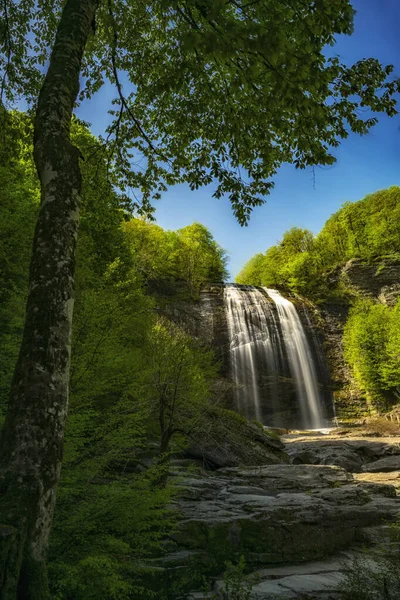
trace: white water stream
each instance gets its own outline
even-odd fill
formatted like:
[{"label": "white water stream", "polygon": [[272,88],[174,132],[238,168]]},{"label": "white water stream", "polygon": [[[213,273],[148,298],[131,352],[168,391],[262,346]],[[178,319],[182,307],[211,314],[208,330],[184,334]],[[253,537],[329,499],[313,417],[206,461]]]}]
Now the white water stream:
[{"label": "white water stream", "polygon": [[[224,298],[230,344],[230,363],[231,375],[235,385],[235,394],[236,408],[248,417],[263,422],[265,413],[283,415],[292,408],[286,407],[284,399],[288,396],[288,386],[296,390],[297,413],[299,414],[299,426],[310,428],[319,428],[325,426],[321,406],[316,373],[310,348],[301,321],[293,304],[279,294],[276,290],[264,289],[264,293],[258,288],[251,286],[226,285],[224,292]],[[283,424],[285,417],[277,418]],[[277,308],[267,299],[266,293]]]},{"label": "white water stream", "polygon": [[293,303],[281,296],[276,290],[264,288],[269,297],[275,302],[277,308],[290,367],[297,388],[302,415],[304,420],[311,428],[315,429],[324,426],[317,384],[317,377],[309,345],[301,322],[295,307]]}]

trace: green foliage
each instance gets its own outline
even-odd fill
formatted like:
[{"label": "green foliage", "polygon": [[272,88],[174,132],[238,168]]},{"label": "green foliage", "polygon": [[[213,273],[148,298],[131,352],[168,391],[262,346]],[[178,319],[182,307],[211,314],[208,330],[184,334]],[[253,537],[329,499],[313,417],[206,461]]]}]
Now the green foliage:
[{"label": "green foliage", "polygon": [[[57,512],[50,551],[49,568],[54,598],[61,599],[113,598],[117,600],[154,597],[151,588],[152,569],[146,566],[145,559],[162,553],[161,541],[174,527],[174,514],[165,508],[172,496],[171,488],[160,489],[155,485],[159,477],[158,469],[150,469],[142,476],[129,472],[126,463],[118,469],[113,465],[105,465],[100,446],[101,438],[96,439],[85,437],[85,445],[91,444],[91,457],[85,456],[76,463],[67,462],[60,488]],[[113,440],[114,459],[119,456],[118,437]],[[96,458],[100,452],[101,469],[96,463]]]},{"label": "green foliage", "polygon": [[150,418],[154,419],[158,424],[160,440],[160,450],[162,454],[169,451],[169,444],[175,434],[187,435],[196,427],[212,397],[211,386],[217,374],[217,370],[212,352],[204,348],[192,338],[175,325],[165,319],[159,319],[154,325],[150,334],[149,345],[149,366],[144,372],[144,383],[140,390],[139,395],[148,408]]},{"label": "green foliage", "polygon": [[345,203],[340,210],[330,217],[319,234],[315,236],[308,230],[293,228],[286,232],[278,244],[270,248],[263,254],[258,254],[251,258],[236,278],[238,283],[272,287],[276,286],[319,299],[328,293],[326,281],[328,272],[347,260],[357,257],[369,262],[378,257],[396,255],[400,252],[400,231],[398,224],[400,217],[400,187],[394,186],[388,189],[376,192],[355,203]]},{"label": "green foliage", "polygon": [[393,401],[400,398],[400,357],[399,353],[400,343],[400,300],[394,308],[379,304],[375,304],[371,301],[365,300],[357,302],[351,311],[345,327],[343,340],[345,357],[351,368],[355,379],[360,388],[366,392],[372,403],[385,406],[385,400]]},{"label": "green foliage", "polygon": [[225,562],[226,569],[223,575],[223,582],[221,588],[216,592],[209,596],[209,600],[249,600],[252,596],[252,589],[258,581],[255,576],[245,576],[246,567],[245,558],[241,556],[238,563],[234,564],[229,561]]},{"label": "green foliage", "polygon": [[140,273],[143,279],[152,288],[160,293],[165,291],[166,283],[175,283],[174,291],[178,282],[182,282],[184,295],[190,298],[197,298],[202,285],[207,282],[223,281],[227,275],[226,267],[227,261],[226,253],[216,242],[210,233],[203,225],[196,223],[176,231],[165,231],[160,227],[141,219],[132,219],[123,227],[131,250],[136,270]]},{"label": "green foliage", "polygon": [[[332,150],[352,132],[363,136],[377,123],[376,113],[396,114],[396,94],[400,84],[391,78],[393,66],[382,66],[375,58],[365,58],[350,66],[341,63],[337,56],[326,58],[325,45],[334,46],[337,35],[352,34],[354,11],[349,0],[294,0],[289,4],[268,0],[263,2],[190,0],[182,6],[175,1],[159,0],[154,2],[113,0],[97,8],[95,34],[87,41],[82,74],[85,83],[79,101],[92,97],[107,81],[119,84],[111,108],[113,118],[104,141],[110,163],[114,161],[123,191],[132,188],[135,205],[146,214],[152,213],[151,200],[158,199],[168,185],[185,182],[193,189],[215,182],[214,197],[229,196],[235,216],[242,225],[246,223],[253,208],[261,204],[273,186],[272,179],[283,162],[289,162],[301,169],[317,164],[330,165],[336,162]],[[49,0],[39,3],[26,0],[16,4],[10,3],[4,22],[4,41],[0,55],[0,70],[5,73],[2,92],[8,102],[15,103],[21,95],[31,106],[36,103],[43,67],[47,62],[60,16],[60,4]],[[122,87],[119,80],[119,72],[127,73]]]},{"label": "green foliage", "polygon": [[24,315],[27,279],[34,228],[40,196],[29,145],[30,122],[28,118],[18,113],[7,114],[0,111],[0,120],[3,126],[0,136],[0,419],[7,403],[13,369],[17,358]]},{"label": "green foliage", "polygon": [[[76,295],[73,331],[69,416],[66,434],[65,451],[49,557],[49,572],[52,597],[56,600],[107,598],[118,600],[155,598],[155,571],[145,561],[164,552],[163,541],[175,526],[175,514],[168,508],[176,490],[159,483],[165,478],[165,465],[156,465],[162,436],[159,414],[162,405],[167,431],[181,445],[180,430],[189,429],[209,401],[211,385],[216,372],[213,356],[175,325],[157,317],[153,297],[147,293],[150,279],[168,279],[175,285],[178,279],[185,282],[185,295],[197,294],[201,283],[224,276],[225,255],[204,226],[195,224],[176,232],[167,232],[140,219],[129,219],[127,200],[113,189],[114,173],[108,169],[100,144],[88,131],[85,124],[75,120],[73,126],[74,141],[88,158],[83,163],[83,190],[81,224],[77,250]],[[0,144],[0,301],[0,390],[2,407],[6,406],[8,391],[22,331],[30,250],[39,198],[39,192],[32,160],[29,134],[31,127],[30,119],[23,114],[4,115],[8,127],[1,133],[6,136],[8,152]]]}]

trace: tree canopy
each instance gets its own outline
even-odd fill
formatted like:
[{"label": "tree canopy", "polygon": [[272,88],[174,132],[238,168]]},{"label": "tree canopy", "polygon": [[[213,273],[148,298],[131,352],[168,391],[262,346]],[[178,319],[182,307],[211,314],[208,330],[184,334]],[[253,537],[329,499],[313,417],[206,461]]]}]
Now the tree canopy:
[{"label": "tree canopy", "polygon": [[[152,213],[151,200],[158,198],[167,185],[186,181],[192,190],[215,181],[214,196],[228,195],[239,223],[246,224],[253,207],[261,203],[273,186],[272,179],[281,164],[289,161],[299,168],[320,164],[329,165],[334,162],[334,149],[352,132],[364,135],[376,122],[376,113],[396,114],[395,92],[399,89],[398,80],[389,80],[393,67],[380,65],[376,58],[363,59],[350,66],[343,64],[337,56],[327,57],[325,48],[334,45],[337,34],[352,34],[354,11],[349,0],[288,1],[202,0],[146,2],[142,1],[108,0],[99,4],[83,60],[83,85],[78,102],[85,102],[109,82],[115,87],[115,96],[110,107],[111,122],[102,140],[108,161],[115,164],[120,188],[131,192],[132,204],[146,213]],[[0,63],[3,70],[2,97],[11,104],[21,97],[34,107],[63,6],[50,0],[37,4],[32,0],[16,3],[6,0],[3,33],[4,40]]]},{"label": "tree canopy", "polygon": [[227,256],[225,252],[214,239],[205,226],[196,223],[175,231],[165,231],[161,227],[150,222],[139,218],[132,218],[124,225],[124,230],[134,257],[136,267],[145,282],[155,288],[168,281],[181,281],[184,285],[184,293],[193,299],[198,297],[201,286],[207,282],[220,282],[225,280],[227,276]]}]

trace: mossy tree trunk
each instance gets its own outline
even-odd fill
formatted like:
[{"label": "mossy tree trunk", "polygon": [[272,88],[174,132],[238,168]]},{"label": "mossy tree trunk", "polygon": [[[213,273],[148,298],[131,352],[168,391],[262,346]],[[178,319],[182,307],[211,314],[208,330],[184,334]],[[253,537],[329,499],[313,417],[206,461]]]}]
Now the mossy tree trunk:
[{"label": "mossy tree trunk", "polygon": [[49,597],[45,563],[45,557],[52,520],[63,451],[63,440],[68,401],[72,317],[74,300],[74,258],[78,226],[81,183],[79,152],[70,142],[70,127],[73,109],[79,90],[79,78],[83,54],[99,0],[67,0],[61,18],[49,66],[39,97],[35,123],[34,156],[41,185],[41,206],[35,233],[31,263],[26,318],[21,348],[13,379],[9,405],[0,445],[0,600],[44,600]]}]

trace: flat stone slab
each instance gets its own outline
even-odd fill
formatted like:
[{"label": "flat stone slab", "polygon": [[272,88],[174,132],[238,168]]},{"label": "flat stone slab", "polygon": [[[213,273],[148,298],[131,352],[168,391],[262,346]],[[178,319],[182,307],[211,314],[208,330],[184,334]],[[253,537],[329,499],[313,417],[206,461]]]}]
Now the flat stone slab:
[{"label": "flat stone slab", "polygon": [[400,471],[400,455],[394,455],[392,456],[386,456],[380,459],[364,465],[362,470],[365,472],[374,473],[383,472]]},{"label": "flat stone slab", "polygon": [[278,580],[262,582],[254,587],[251,594],[251,598],[257,598],[257,600],[282,600],[298,598],[304,594],[309,598],[311,594],[319,600],[326,597],[332,598],[332,593],[337,590],[344,577],[338,570],[337,572],[318,574],[309,573],[284,577]]},{"label": "flat stone slab", "polygon": [[381,472],[373,473],[367,472],[354,474],[355,480],[362,482],[372,483],[380,485],[387,484],[393,486],[396,490],[400,490],[400,469],[399,471]]},{"label": "flat stone slab", "polygon": [[[379,569],[378,565],[370,558],[366,558],[362,553],[355,550],[340,553],[323,561],[308,562],[301,564],[261,569],[249,575],[249,579],[256,581],[251,590],[250,600],[304,600],[305,596],[309,600],[340,600],[340,595],[339,589],[345,577],[343,570],[357,558],[362,557],[364,564],[368,564],[372,570]],[[187,600],[200,600],[208,597],[204,594],[196,592],[188,596]],[[216,591],[223,588],[223,581],[217,581],[214,588]]]},{"label": "flat stone slab", "polygon": [[333,438],[329,435],[323,437],[319,436],[311,437],[287,435],[283,437],[286,445],[285,450],[294,464],[335,465],[343,468],[350,472],[361,472],[368,469],[369,464],[388,459],[388,461],[377,465],[376,470],[390,470],[386,465],[397,465],[397,469],[400,469],[400,449],[399,438],[388,439],[384,438],[377,440],[368,438],[354,439],[341,439]]},{"label": "flat stone slab", "polygon": [[180,550],[189,550],[208,555],[223,565],[224,561],[245,555],[247,564],[262,564],[267,565],[299,562],[319,559],[348,547],[355,541],[361,529],[397,518],[400,508],[400,500],[392,486],[354,480],[351,474],[338,467],[321,465],[298,465],[283,464],[244,468],[234,467],[191,476],[178,480],[181,491],[178,506],[181,516],[179,529],[172,537]]}]

